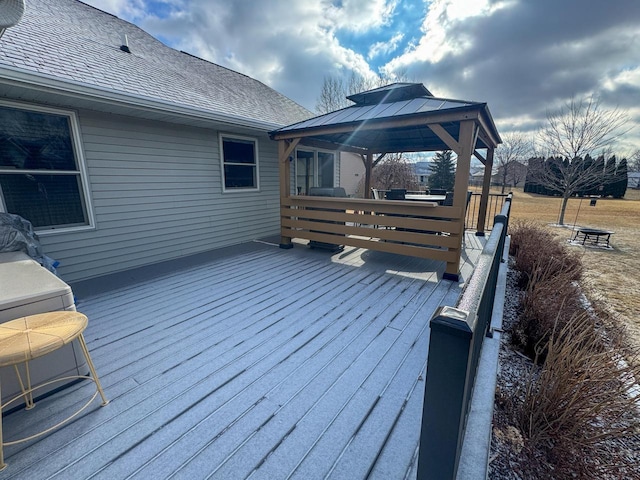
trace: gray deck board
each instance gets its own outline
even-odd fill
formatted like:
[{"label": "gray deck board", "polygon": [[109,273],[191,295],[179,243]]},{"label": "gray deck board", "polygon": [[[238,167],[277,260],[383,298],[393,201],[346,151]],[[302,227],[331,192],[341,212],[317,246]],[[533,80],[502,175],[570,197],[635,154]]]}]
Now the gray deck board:
[{"label": "gray deck board", "polygon": [[[88,315],[91,321],[85,335],[110,405],[101,408],[97,399],[90,409],[58,431],[34,441],[5,448],[8,466],[0,478],[62,478],[176,478],[263,479],[296,478],[404,478],[411,470],[418,441],[431,315],[440,304],[455,304],[462,284],[440,280],[445,264],[352,248],[333,254],[297,246],[289,252],[258,243],[236,255],[232,250],[216,259],[79,299],[78,309]],[[42,401],[30,412],[16,412],[3,419],[6,439],[26,435],[75,409],[91,395],[91,383],[83,382]],[[481,239],[468,235],[461,278],[468,280],[483,243]]]}]

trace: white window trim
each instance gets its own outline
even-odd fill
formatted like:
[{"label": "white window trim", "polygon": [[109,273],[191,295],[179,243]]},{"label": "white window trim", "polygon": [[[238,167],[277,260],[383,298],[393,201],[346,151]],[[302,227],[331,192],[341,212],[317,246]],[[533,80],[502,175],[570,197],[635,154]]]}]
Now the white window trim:
[{"label": "white window trim", "polygon": [[[259,145],[258,138],[228,133],[220,132],[218,136],[221,172],[220,173],[222,192],[227,193],[260,192],[260,179],[259,156]],[[246,141],[250,141],[254,143],[255,164],[256,174],[256,186],[249,188],[227,188],[226,186],[224,153],[223,142],[224,138],[233,140],[234,139]],[[245,166],[248,164],[240,164]]]},{"label": "white window trim", "polygon": [[[45,236],[53,234],[60,234],[81,231],[93,230],[96,228],[94,212],[90,193],[88,176],[84,154],[81,140],[79,122],[75,111],[61,109],[10,101],[0,100],[0,105],[2,106],[41,113],[47,113],[69,117],[71,128],[71,137],[80,177],[86,210],[88,225],[65,227],[55,227],[33,228],[39,236]],[[6,206],[2,195],[0,195],[0,211],[7,214]],[[62,173],[54,171],[44,173]],[[38,170],[37,173],[41,174],[43,170]],[[0,172],[3,172],[2,167],[0,167]],[[65,170],[66,174],[72,173]]]}]

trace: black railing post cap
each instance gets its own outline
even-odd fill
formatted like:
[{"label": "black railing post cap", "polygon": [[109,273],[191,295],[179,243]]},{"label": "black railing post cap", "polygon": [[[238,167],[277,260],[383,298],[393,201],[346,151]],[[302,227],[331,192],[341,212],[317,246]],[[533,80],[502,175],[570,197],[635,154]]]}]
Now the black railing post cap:
[{"label": "black railing post cap", "polygon": [[469,335],[473,332],[469,322],[470,318],[469,312],[464,310],[449,306],[442,306],[437,309],[431,320],[430,325],[431,329],[440,330],[446,330],[452,333],[452,330],[463,336]]},{"label": "black railing post cap", "polygon": [[508,219],[507,215],[499,214],[494,217],[494,225],[499,224],[497,223],[505,224],[507,223]]}]

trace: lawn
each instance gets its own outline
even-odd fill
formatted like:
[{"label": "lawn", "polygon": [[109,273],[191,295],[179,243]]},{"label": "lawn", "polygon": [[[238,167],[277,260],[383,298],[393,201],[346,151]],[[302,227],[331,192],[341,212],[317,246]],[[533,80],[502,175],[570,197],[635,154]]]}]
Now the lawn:
[{"label": "lawn", "polygon": [[551,227],[557,221],[561,202],[560,198],[547,197],[514,191],[512,211],[512,221],[524,220],[537,222],[548,225],[557,237],[568,240],[572,237],[572,225],[593,227],[614,231],[611,239],[612,251],[571,245],[571,249],[581,252],[586,273],[582,285],[590,299],[595,301],[629,327],[629,332],[636,345],[640,347],[640,233],[640,190],[628,190],[625,199],[598,199],[595,206],[590,206],[589,199],[571,198],[565,216],[565,222],[570,228]]}]

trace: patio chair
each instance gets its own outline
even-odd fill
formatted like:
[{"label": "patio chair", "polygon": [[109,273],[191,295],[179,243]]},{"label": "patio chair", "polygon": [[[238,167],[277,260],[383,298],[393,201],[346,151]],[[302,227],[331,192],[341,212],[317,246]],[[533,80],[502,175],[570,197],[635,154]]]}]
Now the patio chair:
[{"label": "patio chair", "polygon": [[406,189],[391,189],[385,194],[385,198],[388,200],[405,200],[406,193]]}]

